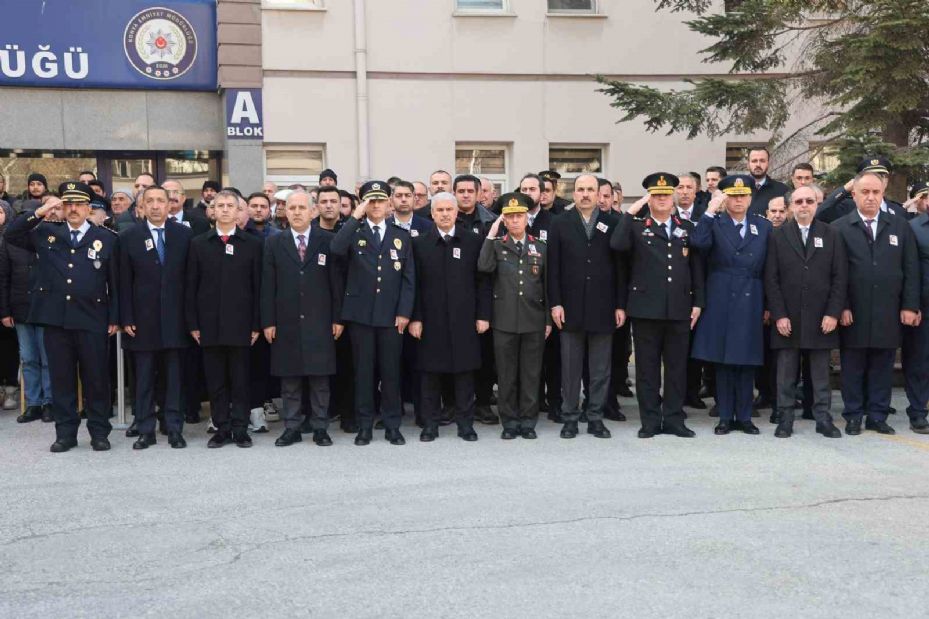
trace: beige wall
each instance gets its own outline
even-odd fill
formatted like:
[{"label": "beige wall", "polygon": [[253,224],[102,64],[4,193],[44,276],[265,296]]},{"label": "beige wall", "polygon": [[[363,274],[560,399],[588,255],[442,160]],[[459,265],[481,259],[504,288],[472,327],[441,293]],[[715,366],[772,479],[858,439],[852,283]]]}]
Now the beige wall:
[{"label": "beige wall", "polygon": [[[480,142],[509,145],[509,181],[514,185],[523,173],[547,168],[549,143],[605,145],[607,177],[622,182],[631,196],[638,193],[640,180],[651,171],[697,170],[724,162],[726,140],[688,139],[646,133],[640,122],[614,124],[619,115],[589,76],[598,73],[649,83],[658,87],[684,87],[681,78],[720,71],[701,62],[697,51],[708,43],[687,30],[680,14],[654,13],[654,0],[600,0],[603,17],[546,17],[544,0],[509,0],[515,17],[453,17],[453,0],[393,2],[366,0],[371,176],[423,179],[435,168],[453,169],[455,143]],[[263,10],[263,54],[266,143],[325,144],[327,164],[339,173],[341,186],[352,186],[357,179],[357,132],[353,1],[328,0],[324,11]],[[766,136],[739,136],[738,140],[764,140]]]}]

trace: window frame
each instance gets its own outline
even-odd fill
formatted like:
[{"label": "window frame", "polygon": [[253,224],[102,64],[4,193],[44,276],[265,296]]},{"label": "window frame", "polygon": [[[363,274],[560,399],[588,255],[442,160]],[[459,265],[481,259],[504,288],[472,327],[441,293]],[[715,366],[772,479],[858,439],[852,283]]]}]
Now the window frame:
[{"label": "window frame", "polygon": [[551,0],[546,0],[546,14],[550,16],[580,16],[601,15],[600,8],[600,0],[588,0],[591,5],[591,9],[553,9],[550,4]]},{"label": "window frame", "polygon": [[479,8],[463,6],[459,5],[462,0],[452,0],[453,16],[506,16],[513,15],[510,0],[498,0],[500,3],[500,8]]},{"label": "window frame", "polygon": [[[454,144],[454,156],[455,166],[453,167],[454,173],[453,177],[462,174],[471,174],[479,178],[484,177],[491,181],[497,191],[497,195],[502,195],[510,184],[510,172],[511,166],[510,143],[457,142]],[[479,150],[484,151],[499,150],[503,150],[504,161],[503,165],[504,171],[502,174],[479,172],[458,172],[457,163],[458,158],[457,154],[459,150]]]},{"label": "window frame", "polygon": [[[607,166],[608,148],[608,144],[600,143],[549,143],[548,147],[547,168],[558,172],[561,176],[556,185],[556,195],[563,198],[572,193],[571,189],[571,185],[577,177],[586,174],[591,174],[598,177],[606,178],[605,173]],[[552,149],[571,150],[600,150],[600,170],[594,172],[562,173],[553,165],[552,154]]]},{"label": "window frame", "polygon": [[266,144],[263,147],[263,180],[273,182],[280,187],[285,187],[294,184],[301,184],[310,187],[319,185],[319,173],[312,175],[270,175],[268,171],[268,153],[275,151],[308,151],[318,150],[321,154],[320,173],[328,167],[328,163],[326,145],[319,143],[301,144],[279,143]]},{"label": "window frame", "polygon": [[261,9],[272,10],[315,11],[327,11],[326,0],[298,0],[294,1],[282,0],[261,0]]}]

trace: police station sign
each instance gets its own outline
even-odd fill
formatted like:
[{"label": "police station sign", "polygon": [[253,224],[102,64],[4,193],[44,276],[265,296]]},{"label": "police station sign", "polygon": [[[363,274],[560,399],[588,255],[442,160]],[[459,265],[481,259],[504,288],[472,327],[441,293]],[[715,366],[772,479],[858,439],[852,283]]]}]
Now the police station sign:
[{"label": "police station sign", "polygon": [[200,90],[216,90],[216,0],[0,0],[0,15],[9,27],[0,29],[0,86],[26,86]]},{"label": "police station sign", "polygon": [[263,128],[262,93],[261,89],[227,89],[226,94],[226,136],[230,139],[263,139]]}]

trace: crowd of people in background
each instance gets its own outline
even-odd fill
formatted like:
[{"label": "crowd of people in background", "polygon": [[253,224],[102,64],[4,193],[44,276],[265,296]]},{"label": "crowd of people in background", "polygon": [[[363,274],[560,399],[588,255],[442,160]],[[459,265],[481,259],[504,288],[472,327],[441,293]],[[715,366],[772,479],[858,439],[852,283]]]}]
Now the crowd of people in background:
[{"label": "crowd of people in background", "polygon": [[[333,170],[323,170],[317,186],[266,184],[253,194],[206,180],[197,196],[188,196],[180,179],[138,175],[131,189],[107,188],[89,171],[51,191],[43,174],[31,173],[17,198],[0,185],[0,377],[5,410],[21,409],[17,422],[55,422],[54,453],[71,450],[85,418],[93,450],[108,451],[115,390],[117,332],[126,354],[134,422],[126,432],[136,450],[147,449],[163,434],[172,448],[185,448],[184,428],[205,421],[203,402],[209,402],[208,447],[247,446],[273,422],[284,423],[275,445],[290,446],[309,434],[320,447],[334,444],[328,428],[335,422],[361,446],[371,442],[378,427],[391,444],[403,445],[402,418],[411,413],[424,443],[436,440],[441,427],[454,424],[463,441],[478,440],[476,425],[502,425],[501,439],[535,439],[540,413],[561,426],[561,438],[576,438],[581,423],[597,439],[612,436],[604,421],[625,422],[621,398],[637,398],[642,439],[661,434],[694,437],[684,420],[702,409],[718,419],[714,434],[761,433],[752,419],[768,408],[777,438],[794,434],[796,410],[824,437],[841,438],[832,415],[833,380],[841,388],[846,435],[896,432],[887,421],[899,349],[911,431],[929,435],[929,325],[923,319],[929,305],[929,185],[913,182],[903,205],[886,197],[892,164],[882,156],[866,157],[846,185],[824,192],[808,163],[795,164],[786,185],[768,176],[770,154],[763,148],[749,151],[746,174],[711,165],[703,172],[655,172],[642,180],[643,197],[629,204],[620,183],[585,173],[570,180],[561,196],[557,171],[526,174],[512,191],[499,194],[490,179],[435,170],[426,181],[374,180],[346,191]],[[635,381],[628,373],[635,354]]]}]

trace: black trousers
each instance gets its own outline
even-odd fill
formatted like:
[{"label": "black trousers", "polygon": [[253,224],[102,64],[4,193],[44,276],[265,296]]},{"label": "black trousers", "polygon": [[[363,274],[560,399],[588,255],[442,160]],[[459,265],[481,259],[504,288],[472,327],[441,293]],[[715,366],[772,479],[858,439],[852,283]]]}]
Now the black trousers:
[{"label": "black trousers", "polygon": [[155,404],[157,385],[162,384],[162,410],[168,432],[181,432],[183,428],[184,416],[181,410],[182,387],[181,366],[181,355],[186,351],[182,349],[168,349],[157,351],[134,351],[135,377],[135,387],[133,411],[136,426],[140,434],[150,434],[155,432]]},{"label": "black trousers", "polygon": [[441,416],[442,406],[441,402],[443,394],[443,377],[451,383],[456,422],[459,430],[473,428],[475,404],[474,373],[469,371],[459,373],[445,374],[430,372],[421,372],[421,395],[420,399],[422,420],[425,427],[436,427]]},{"label": "black trousers", "polygon": [[759,399],[772,403],[772,406],[776,406],[777,364],[777,352],[772,350],[770,345],[771,341],[771,329],[766,325],[763,330],[763,365],[756,368],[755,375],[755,385],[758,391]]},{"label": "black trousers", "polygon": [[359,426],[363,429],[372,429],[376,410],[375,395],[375,376],[380,375],[380,408],[382,421],[386,429],[399,429],[401,422],[400,372],[402,348],[402,337],[395,327],[374,327],[352,322],[349,326],[355,375],[355,409]]},{"label": "black trousers", "polygon": [[336,350],[336,374],[330,377],[330,391],[331,395],[330,410],[335,414],[339,415],[343,427],[348,424],[355,421],[354,388],[354,367],[352,358],[351,335],[346,328],[335,344]]},{"label": "black trousers", "polygon": [[109,419],[111,415],[108,358],[108,346],[109,338],[108,334],[79,330],[72,330],[54,326],[45,326],[44,341],[48,353],[49,369],[52,391],[52,405],[56,426],[56,434],[58,439],[76,439],[80,421],[78,413],[77,382],[79,373],[83,392],[84,408],[89,435],[94,438],[106,438],[112,429]]},{"label": "black trousers", "polygon": [[496,361],[495,356],[494,341],[491,329],[486,332],[479,335],[481,354],[481,366],[474,374],[475,386],[476,406],[490,406],[493,393],[493,387],[497,380]]},{"label": "black trousers", "polygon": [[270,374],[270,360],[271,354],[270,345],[262,334],[250,349],[250,372],[249,395],[249,409],[262,408],[264,402],[269,399],[269,388],[272,378]]},{"label": "black trousers", "polygon": [[418,348],[418,341],[406,331],[403,336],[401,360],[402,360],[401,375],[401,393],[403,402],[412,402],[414,409],[414,415],[418,420],[421,416],[421,373],[416,369]]},{"label": "black trousers", "polygon": [[181,394],[180,411],[183,416],[199,414],[201,408],[201,404],[208,395],[205,389],[205,375],[203,365],[203,355],[201,347],[193,345],[180,350],[181,374]]},{"label": "black trousers", "polygon": [[553,413],[560,413],[563,404],[562,385],[562,376],[560,334],[560,330],[553,328],[550,336],[546,339],[543,356],[542,375],[542,382],[540,386],[540,402],[544,400],[548,405],[548,410]]},{"label": "black trousers", "polygon": [[872,421],[886,420],[889,410],[892,389],[893,367],[896,349],[856,348],[844,348],[840,350],[841,368],[841,390],[844,403],[843,415],[846,419],[860,418],[865,415]]},{"label": "black trousers", "polygon": [[[688,320],[681,321],[640,319],[636,318],[631,321],[635,339],[636,381],[636,394],[639,405],[642,428],[652,432],[660,432],[663,426],[683,424],[683,406],[687,390],[687,374],[690,324]],[[664,388],[662,394],[662,366],[664,370]]]},{"label": "black trousers", "polygon": [[211,415],[214,426],[221,431],[246,431],[249,420],[249,381],[250,347],[240,346],[209,346],[203,348],[204,367],[211,408]]}]

